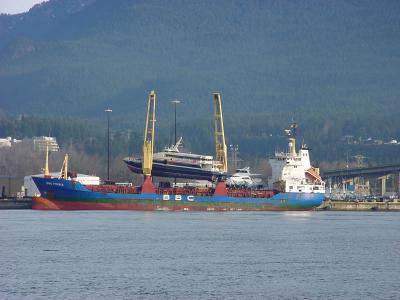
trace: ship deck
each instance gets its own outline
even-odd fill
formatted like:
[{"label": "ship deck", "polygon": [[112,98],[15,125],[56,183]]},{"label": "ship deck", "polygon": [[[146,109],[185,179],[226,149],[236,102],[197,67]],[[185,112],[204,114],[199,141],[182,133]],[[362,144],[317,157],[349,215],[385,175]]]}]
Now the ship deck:
[{"label": "ship deck", "polygon": [[[181,187],[161,188],[159,187],[155,189],[157,194],[164,195],[182,195],[205,196],[214,196],[215,189],[211,187]],[[85,187],[94,192],[106,193],[125,194],[141,194],[141,187],[133,186],[105,185],[86,185]],[[273,190],[261,190],[247,189],[227,188],[227,196],[234,197],[261,198],[269,198],[278,193]]]}]

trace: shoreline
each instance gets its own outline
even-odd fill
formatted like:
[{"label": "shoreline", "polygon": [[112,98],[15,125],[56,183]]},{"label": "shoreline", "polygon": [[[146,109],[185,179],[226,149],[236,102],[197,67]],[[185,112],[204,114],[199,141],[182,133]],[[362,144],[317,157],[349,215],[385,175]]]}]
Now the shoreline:
[{"label": "shoreline", "polygon": [[32,209],[32,198],[3,198],[5,199],[0,199],[0,210],[15,209]]},{"label": "shoreline", "polygon": [[350,201],[337,201],[326,199],[320,206],[315,209],[317,210],[346,211],[400,211],[400,202],[372,202]]}]

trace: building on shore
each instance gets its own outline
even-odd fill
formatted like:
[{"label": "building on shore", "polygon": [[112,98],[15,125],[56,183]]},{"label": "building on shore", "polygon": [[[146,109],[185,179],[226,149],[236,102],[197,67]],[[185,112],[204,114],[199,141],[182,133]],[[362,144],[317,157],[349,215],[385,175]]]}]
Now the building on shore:
[{"label": "building on shore", "polygon": [[7,137],[5,138],[0,138],[0,148],[9,148],[11,147],[15,144],[22,142],[22,141],[11,137]]}]

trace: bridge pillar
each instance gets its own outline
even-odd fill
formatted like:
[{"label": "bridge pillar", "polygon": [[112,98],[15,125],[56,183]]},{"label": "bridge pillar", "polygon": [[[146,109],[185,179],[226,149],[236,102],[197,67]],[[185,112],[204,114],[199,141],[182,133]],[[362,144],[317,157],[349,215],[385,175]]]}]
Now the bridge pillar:
[{"label": "bridge pillar", "polygon": [[386,181],[387,177],[386,175],[384,176],[379,177],[379,178],[381,181],[381,196],[383,196],[386,192]]},{"label": "bridge pillar", "polygon": [[366,178],[364,178],[364,194],[365,196],[369,196],[371,195],[371,191],[370,180]]},{"label": "bridge pillar", "polygon": [[399,195],[400,193],[400,171],[397,175],[397,180],[398,178],[397,183],[397,188],[396,186],[397,190],[396,191]]}]

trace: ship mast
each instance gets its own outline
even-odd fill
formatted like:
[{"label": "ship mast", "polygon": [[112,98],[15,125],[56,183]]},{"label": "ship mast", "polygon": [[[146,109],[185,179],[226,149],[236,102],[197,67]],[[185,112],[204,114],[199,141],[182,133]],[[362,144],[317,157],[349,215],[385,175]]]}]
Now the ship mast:
[{"label": "ship mast", "polygon": [[154,138],[155,114],[156,93],[153,91],[151,91],[148,98],[148,104],[146,121],[146,125],[144,134],[143,155],[143,162],[142,166],[143,174],[146,178],[151,176],[153,160]]},{"label": "ship mast", "polygon": [[216,156],[216,160],[220,162],[220,171],[226,173],[228,169],[227,166],[227,149],[225,141],[224,130],[222,110],[221,98],[219,93],[214,93],[214,122],[215,134]]},{"label": "ship mast", "polygon": [[293,122],[290,125],[289,129],[285,131],[288,137],[289,142],[288,143],[289,153],[293,155],[296,155],[296,133],[298,126],[298,124]]}]

